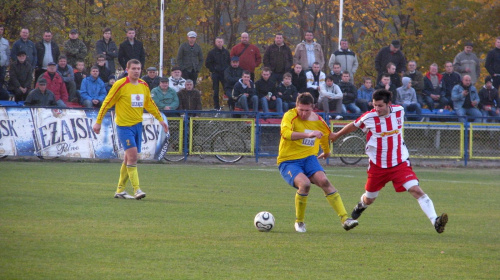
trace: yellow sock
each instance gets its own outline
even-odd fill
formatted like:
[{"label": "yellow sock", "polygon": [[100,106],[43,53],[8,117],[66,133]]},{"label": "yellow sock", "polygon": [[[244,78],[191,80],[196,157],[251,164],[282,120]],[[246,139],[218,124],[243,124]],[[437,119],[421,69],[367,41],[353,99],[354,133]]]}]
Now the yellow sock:
[{"label": "yellow sock", "polygon": [[340,218],[342,223],[348,218],[348,216],[341,198],[339,193],[338,192],[334,192],[326,195],[326,198],[328,202],[332,207]]},{"label": "yellow sock", "polygon": [[128,172],[127,171],[127,167],[125,163],[122,163],[120,171],[120,175],[118,183],[117,191],[115,192],[120,193],[124,191],[125,191],[126,184],[129,178]]},{"label": "yellow sock", "polygon": [[134,190],[134,194],[139,188],[140,190],[139,183],[139,179],[137,167],[136,165],[127,165],[126,167],[128,174],[130,180]]},{"label": "yellow sock", "polygon": [[306,205],[307,205],[307,200],[308,196],[306,195],[302,195],[297,192],[295,196],[295,200],[296,218],[296,222],[304,222]]}]

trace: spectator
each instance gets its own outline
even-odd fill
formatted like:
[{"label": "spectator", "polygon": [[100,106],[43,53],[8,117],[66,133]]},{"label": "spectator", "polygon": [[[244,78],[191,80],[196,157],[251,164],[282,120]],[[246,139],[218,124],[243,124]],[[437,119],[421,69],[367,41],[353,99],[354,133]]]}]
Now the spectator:
[{"label": "spectator", "polygon": [[296,100],[298,95],[298,92],[296,88],[292,83],[292,74],[288,73],[284,73],[286,74],[283,74],[283,81],[278,85],[277,89],[278,97],[282,98],[283,104],[283,111],[285,112],[289,110],[290,109],[295,108],[296,104]]},{"label": "spectator", "polygon": [[[389,62],[386,67],[386,71],[383,73],[386,73],[390,75],[391,80],[391,84],[393,85],[397,88],[401,86],[402,86],[401,80],[401,76],[396,72],[396,67],[394,63],[390,62]],[[381,76],[380,74],[377,80],[380,81]]]},{"label": "spectator", "polygon": [[165,77],[160,77],[160,85],[152,90],[151,93],[153,100],[157,106],[161,110],[176,110],[179,106],[179,99],[177,93],[174,88],[169,86],[170,80]]},{"label": "spectator", "polygon": [[7,39],[3,38],[4,29],[5,29],[3,25],[0,25],[0,100],[8,100],[9,96],[8,92],[4,89],[5,79],[8,65],[9,67],[10,61],[10,48],[9,43]]},{"label": "spectator", "polygon": [[472,78],[468,75],[464,75],[462,78],[462,82],[454,87],[452,91],[452,98],[454,105],[455,113],[460,117],[460,121],[465,122],[466,120],[465,116],[471,116],[473,121],[476,121],[476,118],[479,118],[483,115],[477,107],[480,100],[478,93],[476,89],[472,83]]},{"label": "spectator", "polygon": [[310,92],[313,97],[314,97],[315,103],[317,103],[319,96],[319,87],[325,83],[325,76],[324,72],[320,71],[320,63],[316,62],[314,62],[311,70],[306,73],[307,83],[307,91]]},{"label": "spectator", "polygon": [[17,60],[10,65],[9,74],[10,78],[8,87],[11,92],[14,93],[16,102],[23,101],[25,100],[31,90],[33,81],[32,74],[32,70],[33,68],[27,60],[27,56],[25,51],[21,50],[17,52]]},{"label": "spectator", "polygon": [[116,79],[115,75],[110,75],[108,79],[108,83],[106,85],[106,90],[108,94],[110,90],[116,81]]},{"label": "spectator", "polygon": [[338,62],[334,62],[332,66],[332,77],[335,84],[339,84],[341,82],[342,78],[342,71],[341,64]]},{"label": "spectator", "polygon": [[249,36],[247,32],[242,32],[240,39],[240,43],[236,45],[231,49],[230,54],[231,58],[235,56],[239,57],[239,66],[244,70],[248,70],[251,74],[251,80],[254,81],[255,77],[254,71],[256,67],[260,66],[262,59],[261,54],[259,48],[254,45],[249,43]]},{"label": "spectator", "polygon": [[77,61],[76,63],[76,67],[73,71],[74,73],[74,77],[76,88],[79,91],[81,87],[81,82],[82,84],[83,79],[87,77],[86,72],[85,66],[83,61]]},{"label": "spectator", "polygon": [[96,56],[101,54],[105,56],[107,69],[108,68],[113,76],[115,74],[115,60],[118,56],[118,49],[116,43],[111,39],[112,34],[111,29],[108,27],[103,29],[103,35],[102,39],[98,40],[96,43]]},{"label": "spectator", "polygon": [[35,79],[37,79],[46,71],[48,63],[54,61],[58,61],[60,54],[60,50],[58,44],[52,40],[53,36],[51,31],[45,31],[43,36],[43,40],[37,43],[35,46],[37,53],[37,63],[35,73]]},{"label": "spectator", "polygon": [[145,51],[143,45],[143,43],[135,39],[136,33],[134,28],[128,28],[125,41],[122,42],[119,47],[118,57],[118,61],[122,68],[122,69],[126,69],[127,62],[132,59],[138,59],[141,63],[142,68],[145,63]]},{"label": "spectator", "polygon": [[177,65],[181,68],[182,74],[183,79],[190,79],[194,82],[194,86],[196,86],[198,75],[200,71],[203,64],[203,55],[201,47],[196,43],[197,34],[193,31],[187,32],[188,41],[181,44],[178,50],[177,57]]},{"label": "spectator", "polygon": [[305,40],[298,44],[296,47],[294,55],[293,62],[295,64],[300,63],[305,72],[312,70],[313,65],[315,62],[319,63],[320,70],[324,68],[325,61],[321,45],[314,41],[314,36],[312,31],[305,31]]},{"label": "spectator", "polygon": [[476,85],[475,84],[480,75],[480,62],[476,54],[472,52],[473,48],[473,42],[467,42],[464,47],[464,51],[460,52],[455,58],[453,64],[455,70],[461,75],[462,79],[465,75],[469,75],[471,78],[472,85]]},{"label": "spectator", "polygon": [[275,35],[274,43],[267,47],[264,57],[264,66],[270,68],[272,75],[272,79],[276,81],[277,83],[281,83],[282,79],[284,73],[290,71],[293,64],[293,58],[291,50],[284,42],[283,35],[279,33]]},{"label": "spectator", "polygon": [[[206,68],[208,68],[211,73],[213,96],[214,109],[220,109],[219,94],[219,84],[222,84],[225,89],[225,72],[229,67],[231,63],[230,60],[230,54],[228,50],[224,48],[224,39],[221,37],[217,37],[215,40],[215,45],[213,49],[208,53],[205,63]],[[241,77],[241,73],[239,73],[238,78]],[[234,84],[230,87],[232,91]],[[239,66],[239,60],[238,63]]]},{"label": "spectator", "polygon": [[367,109],[369,110],[373,109],[373,103],[372,96],[374,91],[375,91],[373,87],[372,79],[368,77],[366,77],[365,76],[363,85],[358,89],[358,95],[357,102],[360,102],[365,103],[365,101],[367,105]]},{"label": "spectator", "polygon": [[100,79],[99,74],[99,66],[93,66],[90,72],[90,76],[85,78],[82,82],[80,93],[81,93],[82,105],[87,108],[100,108],[103,102],[107,95],[107,93],[104,82]]},{"label": "spectator", "polygon": [[27,57],[26,61],[34,68],[37,64],[37,52],[35,46],[35,45],[32,41],[28,39],[29,37],[29,29],[27,28],[22,28],[20,34],[20,39],[16,41],[13,45],[10,53],[12,61],[16,61],[17,59],[17,55],[20,51],[24,51]]},{"label": "spectator", "polygon": [[437,106],[438,109],[443,109],[450,102],[445,98],[446,90],[442,82],[442,75],[438,71],[438,66],[436,63],[432,63],[424,79],[424,87],[423,94],[419,103],[423,103],[427,105],[431,111]]},{"label": "spectator", "polygon": [[421,107],[417,100],[416,91],[412,87],[412,80],[408,77],[403,77],[402,82],[403,85],[397,89],[396,104],[403,106],[405,112],[413,112],[418,115],[421,115]]},{"label": "spectator", "polygon": [[73,69],[69,64],[68,66],[66,56],[62,55],[60,55],[57,67],[57,72],[62,78],[65,84],[67,91],[69,95],[69,102],[73,102],[78,103],[79,101],[79,97],[77,94],[76,89],[76,85],[74,77],[74,73]]},{"label": "spectator", "polygon": [[255,86],[251,78],[251,74],[248,70],[244,70],[242,74],[242,78],[235,84],[233,91],[233,97],[236,106],[242,109],[247,112],[251,107],[256,114],[258,111],[258,101],[259,103],[258,97],[256,94]]},{"label": "spectator", "polygon": [[294,65],[293,71],[291,71],[292,79],[292,83],[296,88],[299,94],[307,91],[307,78],[305,72],[304,70],[303,72],[302,65],[298,63]]},{"label": "spectator", "polygon": [[495,41],[495,46],[493,49],[488,52],[485,62],[485,67],[488,72],[492,78],[493,80],[493,87],[497,89],[500,88],[500,37],[497,37]]},{"label": "spectator", "polygon": [[79,36],[79,32],[75,29],[70,30],[69,39],[64,44],[65,53],[67,58],[67,62],[70,66],[75,67],[76,63],[76,61],[81,60],[85,60],[87,53],[87,48],[83,41],[78,38]]},{"label": "spectator", "polygon": [[344,71],[343,73],[341,82],[339,83],[339,87],[343,95],[342,101],[344,109],[343,108],[344,113],[348,111],[354,114],[359,114],[363,111],[367,111],[367,103],[359,103],[362,105],[363,109],[362,109],[356,105],[357,95],[357,90],[354,84],[350,83],[350,75],[348,71]]},{"label": "spectator", "polygon": [[47,70],[41,77],[45,79],[47,83],[47,89],[54,93],[55,98],[58,107],[66,107],[65,102],[68,102],[68,93],[64,82],[61,76],[57,72],[57,64],[54,62],[48,62]]},{"label": "spectator", "polygon": [[47,89],[47,82],[44,78],[40,78],[38,81],[38,86],[33,90],[29,93],[24,103],[24,106],[42,106],[40,107],[49,106],[57,106],[57,103],[55,99],[54,93]]},{"label": "spectator", "polygon": [[326,76],[325,84],[320,86],[318,104],[318,108],[328,114],[330,112],[330,108],[334,109],[333,111],[338,114],[344,113],[342,103],[343,94],[339,86],[334,83],[333,75]]},{"label": "spectator", "polygon": [[277,113],[283,113],[283,108],[282,99],[277,96],[276,86],[276,82],[271,76],[271,70],[267,67],[262,68],[261,78],[255,84],[256,92],[262,109],[264,113],[269,113],[269,109],[276,109]]},{"label": "spectator", "polygon": [[[498,90],[493,86],[493,80],[489,75],[485,79],[485,84],[479,92],[479,97],[480,101],[478,106],[481,110],[484,117],[490,116],[494,117],[498,117],[500,114],[500,99],[498,94]],[[486,118],[485,121],[486,123]]]},{"label": "spectator", "polygon": [[185,79],[181,77],[182,75],[182,73],[180,67],[176,66],[174,66],[171,71],[171,75],[169,78],[169,88],[172,88],[176,93],[180,90],[184,88],[185,88]]},{"label": "spectator", "polygon": [[157,68],[153,67],[149,67],[148,69],[147,67],[147,75],[143,76],[141,79],[145,81],[148,85],[150,89],[152,89],[158,87],[160,82],[159,83],[160,77],[158,76],[158,72]]},{"label": "spectator", "polygon": [[242,76],[242,74],[244,70],[239,67],[239,57],[235,56],[234,55],[231,59],[231,64],[224,72],[224,86],[225,94],[228,99],[228,105],[230,110],[233,111],[234,109],[235,101],[233,98],[232,92],[236,83],[237,83]]},{"label": "spectator", "polygon": [[[194,84],[192,80],[188,79],[187,79],[185,84],[186,86],[185,88],[181,90],[177,93],[179,101],[179,105],[178,110],[198,110],[198,111],[202,110],[201,92],[199,90],[195,89],[194,88]],[[189,116],[196,116],[196,114],[192,114]]]},{"label": "spectator", "polygon": [[416,69],[417,67],[417,63],[413,60],[412,60],[408,62],[408,70],[409,71],[405,72],[404,77],[408,77],[411,79],[412,87],[415,91],[417,95],[417,96],[421,95],[424,88],[424,77],[422,73]]},{"label": "spectator", "polygon": [[341,64],[341,71],[348,71],[350,74],[352,84],[354,81],[354,76],[357,70],[358,66],[358,61],[356,56],[354,52],[349,49],[349,45],[347,39],[341,39],[340,44],[340,49],[334,52],[331,56],[329,62],[329,67],[333,73],[333,65],[336,61]]},{"label": "spectator", "polygon": [[386,73],[384,74],[383,74],[380,80],[375,88],[375,90],[382,89],[384,89],[392,92],[392,98],[394,101],[395,104],[395,99],[397,95],[397,89],[391,82],[390,75]]},{"label": "spectator", "polygon": [[449,110],[453,109],[453,103],[451,94],[453,89],[455,85],[461,83],[461,75],[454,71],[454,68],[452,62],[447,61],[445,64],[445,72],[442,73],[442,83],[445,90],[445,96],[448,101],[448,103],[446,107],[445,105],[445,109]]},{"label": "spectator", "polygon": [[400,49],[401,46],[399,40],[393,40],[389,46],[384,47],[380,50],[376,56],[375,61],[375,67],[377,71],[379,76],[385,71],[388,63],[391,62],[396,66],[396,73],[402,73],[406,71],[406,59],[404,55]]},{"label": "spectator", "polygon": [[99,70],[99,76],[101,80],[105,83],[107,83],[110,75],[112,75],[113,71],[112,73],[105,63],[107,63],[106,56],[102,54],[98,54],[97,57],[96,65],[94,66],[97,66]]}]

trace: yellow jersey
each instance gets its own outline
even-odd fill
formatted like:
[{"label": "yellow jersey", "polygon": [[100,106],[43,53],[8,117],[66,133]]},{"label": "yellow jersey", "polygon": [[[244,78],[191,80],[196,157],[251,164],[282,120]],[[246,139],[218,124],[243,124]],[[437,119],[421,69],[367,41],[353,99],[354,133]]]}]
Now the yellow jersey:
[{"label": "yellow jersey", "polygon": [[[318,154],[320,145],[325,153],[330,153],[329,140],[330,129],[323,119],[318,115],[318,121],[303,121],[298,115],[296,109],[292,109],[287,112],[284,115],[281,122],[281,136],[277,161],[278,166],[282,162],[292,160],[301,159],[309,156]],[[301,133],[314,131],[314,130],[322,132],[324,136],[320,139],[316,138],[308,138],[295,140],[291,140],[291,136],[293,132],[301,132]],[[317,114],[313,112],[312,114]]]},{"label": "yellow jersey", "polygon": [[150,94],[150,90],[146,82],[140,79],[139,78],[137,86],[131,83],[128,77],[125,77],[115,82],[109,92],[102,104],[101,108],[97,117],[97,123],[101,124],[105,114],[111,108],[115,105],[116,120],[116,124],[120,126],[132,126],[143,121],[143,113],[145,109],[161,122],[163,119],[158,108],[152,99]]}]

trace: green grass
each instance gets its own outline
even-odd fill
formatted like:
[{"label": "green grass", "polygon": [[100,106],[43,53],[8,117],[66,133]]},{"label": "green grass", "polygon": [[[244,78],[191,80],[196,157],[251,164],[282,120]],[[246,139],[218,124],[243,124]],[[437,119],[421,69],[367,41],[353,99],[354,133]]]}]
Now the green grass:
[{"label": "green grass", "polygon": [[[432,199],[438,213],[448,212],[450,220],[445,232],[437,234],[415,200],[408,194],[395,193],[389,184],[381,193],[377,201],[363,213],[358,227],[348,233],[343,230],[338,219],[318,187],[313,188],[309,197],[306,218],[308,233],[302,234],[294,233],[294,190],[283,181],[276,167],[235,165],[139,164],[139,171],[142,189],[148,194],[142,201],[113,199],[120,163],[1,162],[0,170],[0,279],[498,279],[498,267],[500,259],[500,216],[498,171],[490,169],[432,169],[416,168],[422,187]],[[349,213],[362,195],[366,174],[365,168],[326,167],[328,176],[341,193]],[[254,214],[264,210],[272,212],[276,219],[276,227],[269,233],[258,232],[252,225]]]}]

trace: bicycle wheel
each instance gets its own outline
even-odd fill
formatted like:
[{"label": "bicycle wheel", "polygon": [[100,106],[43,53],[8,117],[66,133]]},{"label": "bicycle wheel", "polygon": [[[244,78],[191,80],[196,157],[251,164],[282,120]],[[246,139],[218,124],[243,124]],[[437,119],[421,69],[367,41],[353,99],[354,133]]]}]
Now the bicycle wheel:
[{"label": "bicycle wheel", "polygon": [[344,138],[339,148],[340,159],[344,164],[353,165],[358,163],[363,157],[365,150],[365,142],[362,138],[358,136],[352,135]]},{"label": "bicycle wheel", "polygon": [[238,135],[232,132],[228,131],[221,131],[214,135],[212,139],[211,146],[213,152],[219,152],[221,153],[214,156],[219,160],[223,162],[230,163],[234,163],[242,159],[243,157],[242,155],[238,154],[241,150],[245,151],[246,149],[245,141]]},{"label": "bicycle wheel", "polygon": [[[183,151],[179,151],[180,147],[179,141],[179,137],[176,135],[171,135],[169,142],[167,151],[163,157],[166,160],[170,162],[178,162],[183,160],[187,157],[183,154]],[[181,154],[178,153],[181,152]]]}]

